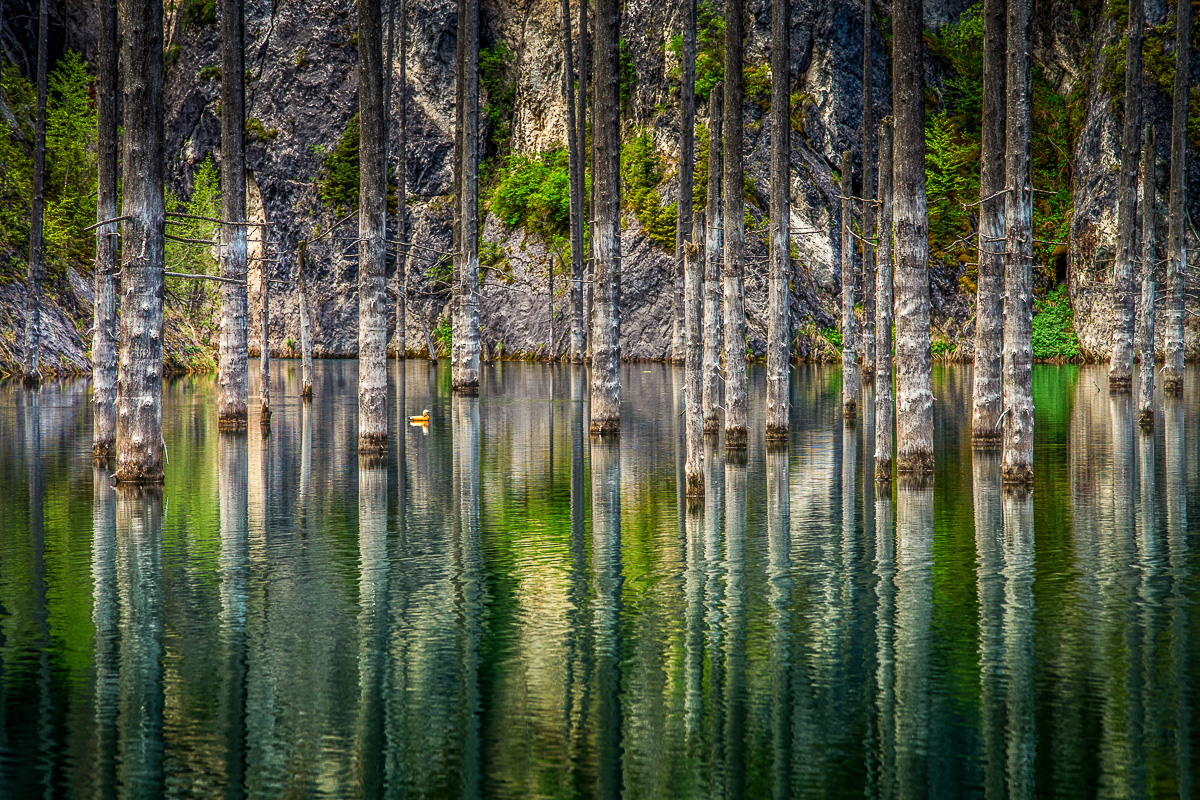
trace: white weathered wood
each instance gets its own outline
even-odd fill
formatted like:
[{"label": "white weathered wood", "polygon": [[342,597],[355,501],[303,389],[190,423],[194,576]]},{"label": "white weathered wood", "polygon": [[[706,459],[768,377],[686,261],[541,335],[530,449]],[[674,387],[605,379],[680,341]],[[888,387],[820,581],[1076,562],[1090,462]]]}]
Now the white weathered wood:
[{"label": "white weathered wood", "polygon": [[708,185],[705,213],[704,247],[705,261],[703,334],[704,338],[702,408],[705,433],[717,433],[720,428],[721,385],[720,360],[722,337],[721,299],[722,195],[722,137],[723,85],[719,82],[710,92],[709,123]]},{"label": "white weathered wood", "polygon": [[[115,222],[97,226],[94,271],[94,315],[92,349],[93,417],[93,458],[103,463],[115,456],[118,321],[117,316],[117,275],[119,271],[119,249],[113,235],[118,231]],[[96,85],[98,190],[97,195],[97,221],[109,220],[118,216],[117,175],[118,144],[117,133],[118,51],[117,0],[100,0],[98,11],[98,72]]]},{"label": "white weathered wood", "polygon": [[892,190],[893,168],[891,118],[886,118],[879,127],[878,152],[879,156],[878,193],[880,204],[878,250],[876,257],[876,323],[875,327],[876,345],[875,406],[875,479],[881,482],[890,482],[892,474],[893,430],[894,407],[892,357],[892,321],[893,299],[892,268]]},{"label": "white weathered wood", "polygon": [[297,285],[302,363],[301,397],[306,400],[311,400],[313,393],[312,350],[312,337],[306,285],[306,257],[307,243],[302,240],[299,245],[298,251],[297,268],[298,272]]},{"label": "white weathered wood", "polygon": [[872,379],[875,371],[874,258],[875,214],[876,206],[874,194],[875,186],[874,167],[875,163],[873,111],[872,52],[871,46],[873,9],[871,0],[864,0],[862,61],[863,79],[863,102],[860,140],[862,163],[862,246],[863,250],[861,271],[864,315],[860,366],[862,378]]},{"label": "white weathered wood", "polygon": [[729,202],[724,211],[724,281],[725,435],[727,448],[744,448],[747,443],[748,409],[747,396],[746,335],[743,261],[744,250],[743,177],[743,114],[744,86],[742,65],[744,29],[743,14],[743,0],[727,0],[724,63],[724,134],[723,185]]},{"label": "white weathered wood", "polygon": [[1139,312],[1139,349],[1141,353],[1138,394],[1139,422],[1143,428],[1152,428],[1154,424],[1153,396],[1154,392],[1155,338],[1154,328],[1155,294],[1154,266],[1157,260],[1155,233],[1156,190],[1157,178],[1155,140],[1153,125],[1144,126],[1141,156],[1142,191],[1141,206],[1142,234],[1141,269],[1141,302]]},{"label": "white weathered wood", "polygon": [[1133,264],[1136,248],[1138,167],[1142,109],[1141,95],[1144,12],[1143,0],[1128,0],[1128,24],[1126,42],[1124,112],[1121,159],[1117,203],[1117,246],[1110,285],[1112,312],[1110,333],[1112,341],[1109,374],[1109,390],[1117,392],[1129,392],[1132,386],[1134,347],[1135,282]]},{"label": "white weathered wood", "polygon": [[850,193],[853,164],[850,150],[844,150],[841,159],[841,188],[842,192],[841,211],[841,289],[842,375],[842,404],[844,420],[856,419],[858,398],[861,390],[857,361],[856,322],[854,312],[855,275],[853,270],[854,240],[852,229],[852,209]]},{"label": "white weathered wood", "polygon": [[772,0],[772,48],[771,53],[772,89],[770,175],[770,219],[771,233],[769,243],[767,385],[765,416],[765,435],[768,440],[787,440],[789,426],[790,322],[790,180],[791,176],[790,61],[790,0]]},{"label": "white weathered wood", "polygon": [[1167,249],[1167,297],[1164,337],[1165,361],[1163,372],[1163,389],[1165,394],[1182,395],[1185,348],[1184,325],[1184,285],[1187,272],[1187,248],[1185,230],[1185,208],[1187,181],[1187,137],[1190,65],[1191,6],[1187,3],[1176,3],[1176,66],[1173,99]]},{"label": "white weathered wood", "polygon": [[679,187],[677,216],[684,276],[685,369],[685,489],[688,497],[704,496],[703,423],[702,395],[703,337],[702,323],[704,298],[703,293],[704,265],[700,249],[695,242],[693,195],[695,112],[696,0],[682,0],[683,40],[682,49]]}]

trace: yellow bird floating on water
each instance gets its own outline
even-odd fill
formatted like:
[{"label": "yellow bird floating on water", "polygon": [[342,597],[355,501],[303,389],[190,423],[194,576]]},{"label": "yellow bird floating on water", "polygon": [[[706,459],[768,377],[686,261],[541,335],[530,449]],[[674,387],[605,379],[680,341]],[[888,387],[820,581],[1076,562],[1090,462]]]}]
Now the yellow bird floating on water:
[{"label": "yellow bird floating on water", "polygon": [[425,408],[420,416],[410,416],[410,424],[419,425],[428,425],[430,421],[429,410]]}]

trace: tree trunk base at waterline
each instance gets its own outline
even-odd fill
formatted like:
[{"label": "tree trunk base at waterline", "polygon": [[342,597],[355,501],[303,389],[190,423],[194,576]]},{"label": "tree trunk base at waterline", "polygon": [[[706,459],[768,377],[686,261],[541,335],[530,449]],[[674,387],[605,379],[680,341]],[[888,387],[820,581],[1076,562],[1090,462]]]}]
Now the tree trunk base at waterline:
[{"label": "tree trunk base at waterline", "polygon": [[725,434],[726,442],[726,449],[746,449],[748,441],[748,433],[746,428],[726,428]]},{"label": "tree trunk base at waterline", "polygon": [[25,388],[36,388],[40,386],[41,382],[41,377],[39,373],[35,372],[24,373],[22,380],[22,383]]},{"label": "tree trunk base at waterline", "polygon": [[470,382],[454,385],[452,388],[453,393],[460,396],[478,396],[479,392],[479,387],[478,382]]},{"label": "tree trunk base at waterline", "polygon": [[159,485],[163,483],[165,477],[161,464],[151,465],[143,465],[126,463],[117,470],[113,477],[113,483],[131,485]]},{"label": "tree trunk base at waterline", "polygon": [[932,475],[934,468],[934,455],[932,451],[920,450],[914,452],[902,453],[898,457],[896,469],[900,475],[911,476]]},{"label": "tree trunk base at waterline", "polygon": [[721,425],[719,415],[714,414],[704,420],[703,431],[706,434],[715,434],[719,433]]},{"label": "tree trunk base at waterline", "polygon": [[973,430],[972,435],[972,447],[977,450],[988,450],[1001,448],[1002,442],[1002,432],[991,428],[982,428]]},{"label": "tree trunk base at waterline", "polygon": [[1154,427],[1154,413],[1152,409],[1143,409],[1140,414],[1139,419],[1139,426],[1145,431],[1152,431]]},{"label": "tree trunk base at waterline", "polygon": [[875,458],[875,479],[876,483],[884,485],[890,485],[892,481],[892,462],[890,458]]},{"label": "tree trunk base at waterline", "polygon": [[1183,382],[1182,377],[1169,376],[1164,378],[1163,383],[1163,389],[1164,395],[1171,396],[1182,396],[1183,392]]},{"label": "tree trunk base at waterline", "polygon": [[94,443],[92,448],[93,464],[102,465],[112,461],[115,457],[115,441],[110,441]]},{"label": "tree trunk base at waterline", "polygon": [[765,433],[765,438],[768,443],[787,443],[789,435],[789,428],[784,426],[767,425]]},{"label": "tree trunk base at waterline", "polygon": [[219,431],[228,431],[233,432],[247,430],[247,416],[245,411],[235,414],[223,414],[219,416],[218,425]]},{"label": "tree trunk base at waterline", "polygon": [[311,401],[313,397],[313,390],[311,385],[304,386],[300,394],[301,399],[307,401]]},{"label": "tree trunk base at waterline", "polygon": [[1033,482],[1033,472],[1031,464],[1004,464],[1002,470],[1003,484],[1006,489],[1010,489],[1017,490],[1027,488],[1032,490]]},{"label": "tree trunk base at waterline", "polygon": [[590,423],[589,429],[591,436],[606,436],[620,433],[620,419],[619,418],[593,418]]},{"label": "tree trunk base at waterline", "polygon": [[853,399],[844,401],[843,406],[843,416],[845,421],[855,421],[857,417],[857,401]]},{"label": "tree trunk base at waterline", "polygon": [[686,497],[692,499],[703,498],[705,494],[705,489],[704,472],[702,470],[694,473],[689,472],[686,476]]},{"label": "tree trunk base at waterline", "polygon": [[1111,394],[1120,394],[1129,393],[1132,388],[1132,381],[1130,377],[1126,376],[1119,376],[1109,375],[1109,390]]},{"label": "tree trunk base at waterline", "polygon": [[367,434],[359,436],[358,449],[360,456],[367,456],[385,454],[387,453],[387,434]]}]

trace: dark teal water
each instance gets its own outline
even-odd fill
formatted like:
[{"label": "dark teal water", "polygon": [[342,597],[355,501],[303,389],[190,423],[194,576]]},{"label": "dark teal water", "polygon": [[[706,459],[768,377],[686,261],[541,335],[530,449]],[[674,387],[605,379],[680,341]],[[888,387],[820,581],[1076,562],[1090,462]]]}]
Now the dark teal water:
[{"label": "dark teal water", "polygon": [[[0,798],[315,797],[1195,797],[1200,564],[1200,418],[1193,412],[1200,373],[1189,373],[1185,401],[1166,402],[1149,437],[1134,427],[1129,398],[1109,398],[1100,368],[1036,367],[1036,486],[1031,499],[1004,495],[995,458],[972,457],[968,426],[969,370],[949,366],[935,374],[937,475],[932,486],[874,494],[871,417],[842,427],[838,369],[799,367],[793,379],[792,439],[787,453],[763,450],[761,372],[752,385],[751,443],[745,464],[728,462],[719,443],[708,450],[705,500],[689,506],[681,495],[681,376],[666,366],[625,365],[620,443],[589,443],[581,378],[569,368],[507,362],[487,367],[479,399],[451,398],[447,367],[391,364],[393,419],[387,467],[358,463],[355,362],[318,362],[315,402],[298,403],[298,365],[278,361],[271,432],[218,433],[212,377],[183,378],[168,385],[164,420],[170,462],[163,490],[114,489],[90,461],[91,415],[86,381],[49,384],[36,393],[0,384]],[[430,408],[428,431],[405,418]]]}]

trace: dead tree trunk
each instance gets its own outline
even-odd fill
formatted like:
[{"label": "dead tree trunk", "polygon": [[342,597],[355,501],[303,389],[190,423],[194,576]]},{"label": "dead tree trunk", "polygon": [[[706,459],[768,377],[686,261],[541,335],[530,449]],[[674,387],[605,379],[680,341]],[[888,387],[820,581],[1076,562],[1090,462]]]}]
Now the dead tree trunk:
[{"label": "dead tree trunk", "polygon": [[1003,244],[1005,231],[1003,190],[1005,186],[1004,150],[1005,146],[1005,0],[984,0],[983,74],[980,205],[978,231],[978,262],[976,328],[973,379],[972,440],[975,447],[997,447],[1001,443],[1000,417],[1002,410],[1002,350],[1004,263]]},{"label": "dead tree trunk", "polygon": [[1157,178],[1154,130],[1152,124],[1144,127],[1141,157],[1142,192],[1141,207],[1142,226],[1141,289],[1141,301],[1139,325],[1140,350],[1141,354],[1138,398],[1140,426],[1146,429],[1152,429],[1154,425],[1153,399],[1155,354],[1154,321],[1155,293],[1154,269],[1157,258],[1155,243],[1155,191]]},{"label": "dead tree trunk", "polygon": [[726,8],[726,31],[724,55],[724,136],[723,184],[729,196],[729,208],[724,210],[724,281],[725,410],[726,448],[746,448],[748,419],[745,304],[743,275],[744,223],[742,193],[743,179],[743,0],[728,0]]},{"label": "dead tree trunk", "polygon": [[620,428],[620,177],[619,95],[620,91],[619,52],[620,8],[618,0],[597,0],[596,25],[596,41],[593,50],[595,78],[594,95],[593,156],[595,232],[594,236],[592,366],[590,433],[595,435],[619,432]]},{"label": "dead tree trunk", "polygon": [[876,260],[876,321],[875,326],[876,348],[875,402],[875,479],[880,482],[891,482],[892,469],[893,431],[894,408],[892,374],[892,339],[891,335],[893,294],[892,277],[892,184],[893,172],[891,119],[887,118],[881,124],[879,130],[879,155],[878,196],[880,200],[879,235],[879,248]]},{"label": "dead tree trunk", "polygon": [[124,69],[124,114],[122,216],[127,216],[122,239],[122,318],[118,367],[117,429],[117,481],[132,483],[162,483],[163,477],[164,442],[162,434],[162,402],[164,259],[163,24],[162,0],[124,0],[123,37],[121,59]]},{"label": "dead tree trunk", "polygon": [[578,57],[578,91],[575,135],[579,161],[577,192],[579,196],[582,254],[576,275],[579,291],[575,298],[576,316],[580,318],[582,348],[578,359],[581,363],[590,357],[591,341],[588,325],[592,322],[591,273],[592,267],[588,264],[595,261],[588,244],[589,240],[594,242],[594,238],[587,235],[591,225],[586,187],[587,140],[588,76],[589,53],[588,40],[588,0],[579,0],[579,29],[580,43]]},{"label": "dead tree trunk", "polygon": [[33,188],[28,258],[26,297],[26,320],[23,379],[26,386],[37,386],[40,382],[40,351],[42,288],[45,272],[43,227],[45,202],[44,198],[47,100],[48,44],[48,19],[47,0],[39,0],[38,42],[36,76],[37,80]]},{"label": "dead tree trunk", "polygon": [[479,269],[478,242],[479,238],[478,165],[478,66],[479,44],[479,0],[460,0],[465,3],[464,26],[460,33],[464,38],[462,69],[457,79],[462,83],[463,99],[462,121],[461,224],[457,288],[459,296],[453,334],[452,388],[458,392],[472,394],[478,391],[480,366],[479,297],[478,275]]},{"label": "dead tree trunk", "polygon": [[717,433],[720,425],[720,408],[721,292],[720,274],[722,229],[722,196],[721,187],[723,86],[719,82],[710,92],[709,123],[708,185],[705,216],[705,245],[703,390],[702,407],[705,433]]},{"label": "dead tree trunk", "polygon": [[772,0],[772,110],[770,213],[771,234],[769,244],[767,388],[765,416],[765,439],[786,442],[789,428],[790,316],[789,312],[791,267],[790,258],[790,76],[790,0]]},{"label": "dead tree trunk", "polygon": [[1032,246],[1031,73],[1030,42],[1031,0],[1007,0],[1006,194],[1005,199],[1006,222],[1003,369],[1003,387],[1005,427],[1002,454],[1003,481],[1007,485],[1031,485],[1033,476],[1033,441],[1034,425],[1032,395]]},{"label": "dead tree trunk", "polygon": [[1109,389],[1113,392],[1129,392],[1132,385],[1134,342],[1134,275],[1132,263],[1136,248],[1138,164],[1141,121],[1142,44],[1143,40],[1144,7],[1142,0],[1128,0],[1128,23],[1125,68],[1124,117],[1118,195],[1117,247],[1111,282],[1112,316],[1112,346],[1109,375]]},{"label": "dead tree trunk", "polygon": [[298,247],[297,262],[297,285],[300,322],[300,334],[302,358],[302,380],[301,397],[305,400],[311,400],[313,393],[312,355],[310,319],[306,286],[306,250],[307,244],[306,240],[301,240]]},{"label": "dead tree trunk", "polygon": [[895,117],[893,183],[894,198],[896,338],[898,473],[931,473],[933,469],[933,399],[931,378],[930,299],[928,268],[928,220],[925,182],[924,109],[924,69],[922,33],[923,0],[898,0],[894,7],[893,35],[894,109]]},{"label": "dead tree trunk", "polygon": [[218,423],[220,429],[237,430],[246,428],[248,400],[248,325],[246,191],[245,162],[244,0],[230,0],[221,4],[222,60],[221,82],[221,158],[222,214],[220,260],[221,285],[220,290],[220,312],[221,324],[218,379]]},{"label": "dead tree trunk", "polygon": [[[94,324],[92,352],[94,423],[93,428],[93,458],[99,462],[109,461],[115,454],[115,414],[118,328],[116,309],[117,302],[118,244],[116,223],[98,227],[96,237]],[[97,146],[98,176],[97,221],[118,217],[117,190],[117,148],[118,34],[117,0],[101,0],[99,7],[98,73],[96,91],[98,141]]]},{"label": "dead tree trunk", "polygon": [[1173,103],[1169,196],[1167,284],[1168,298],[1164,340],[1165,362],[1163,373],[1163,393],[1182,396],[1185,347],[1184,324],[1185,309],[1184,287],[1187,265],[1185,218],[1188,100],[1190,64],[1191,9],[1189,3],[1176,3],[1176,64]]},{"label": "dead tree trunk", "polygon": [[[261,281],[260,304],[260,425],[269,427],[271,416],[270,389],[270,354],[269,331],[270,274],[268,262],[266,257],[267,251],[264,245],[264,256],[260,261],[260,277]],[[263,235],[265,239],[267,229],[263,228]]]},{"label": "dead tree trunk", "polygon": [[703,349],[704,264],[699,248],[695,243],[693,195],[695,102],[696,20],[696,0],[683,0],[683,36],[681,82],[681,119],[678,214],[685,282],[684,300],[686,345],[685,354],[685,432],[686,446],[685,479],[687,497],[704,496],[703,431],[704,425],[702,403],[703,389]]},{"label": "dead tree trunk", "polygon": [[875,182],[874,167],[875,162],[874,141],[871,32],[872,28],[872,0],[864,0],[863,51],[863,102],[861,135],[863,212],[862,217],[862,285],[864,316],[862,347],[861,374],[864,379],[872,379],[875,370],[874,259],[875,254],[873,245],[875,204],[874,199]]},{"label": "dead tree trunk", "polygon": [[[405,359],[407,354],[406,331],[407,267],[407,139],[406,135],[407,113],[406,93],[407,87],[406,59],[407,55],[407,0],[399,0],[399,94],[397,106],[395,177],[397,202],[396,221],[395,269],[396,291],[396,325],[393,345],[398,359]],[[392,71],[390,61],[391,20],[389,20],[389,63],[388,74],[390,83]],[[389,89],[387,96],[390,105],[392,95]]]},{"label": "dead tree trunk", "polygon": [[842,400],[844,420],[855,420],[857,415],[857,402],[860,391],[860,386],[856,360],[856,346],[854,306],[854,295],[855,281],[853,269],[854,240],[852,230],[852,206],[850,198],[852,194],[851,174],[853,167],[851,151],[845,150],[841,160],[841,266],[842,336]]},{"label": "dead tree trunk", "polygon": [[[570,12],[570,0],[562,0],[562,18],[564,53],[564,87],[567,117],[567,126],[570,232],[571,272],[571,286],[569,295],[571,306],[571,337],[570,356],[572,361],[577,363],[583,360],[582,276],[584,256],[584,242],[583,177],[581,145],[577,135],[572,27]],[[581,95],[585,91],[581,85]]]},{"label": "dead tree trunk", "polygon": [[359,316],[358,357],[359,453],[371,455],[382,455],[387,453],[387,345],[384,238],[386,205],[385,112],[383,87],[382,16],[380,0],[358,0],[358,81],[360,133],[359,266]]}]

